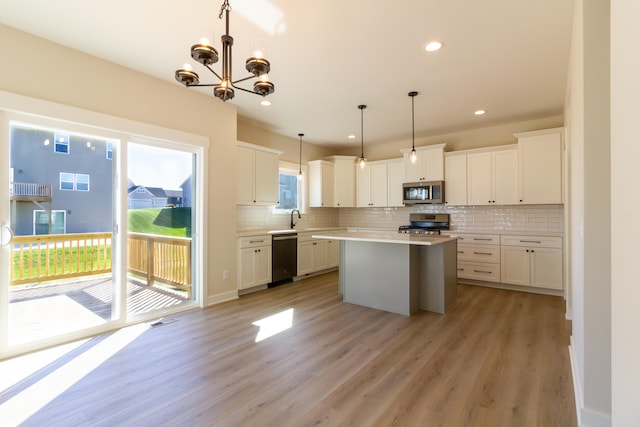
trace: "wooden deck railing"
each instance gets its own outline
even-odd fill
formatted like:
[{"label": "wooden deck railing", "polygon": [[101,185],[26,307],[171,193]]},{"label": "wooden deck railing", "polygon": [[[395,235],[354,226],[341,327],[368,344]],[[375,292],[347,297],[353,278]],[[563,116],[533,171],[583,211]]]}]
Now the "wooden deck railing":
[{"label": "wooden deck railing", "polygon": [[191,238],[172,237],[129,232],[127,241],[128,247],[128,271],[146,278],[147,284],[151,285],[156,281],[172,285],[187,292],[191,299]]},{"label": "wooden deck railing", "polygon": [[29,183],[15,182],[11,182],[9,190],[10,197],[14,199],[21,199],[28,200],[32,199],[41,200],[51,199],[52,195],[52,189],[50,184]]},{"label": "wooden deck railing", "polygon": [[[28,283],[107,273],[112,271],[111,256],[112,247],[111,243],[112,233],[101,233],[65,234],[29,236],[15,236],[11,244],[11,286]],[[152,285],[156,281],[174,286],[187,292],[190,299],[192,294],[191,277],[191,239],[136,233],[128,233],[128,271],[146,278],[147,285]]]},{"label": "wooden deck railing", "polygon": [[52,280],[105,273],[111,271],[111,233],[84,233],[82,234],[58,234],[27,236],[15,236],[10,246],[11,256],[11,285],[15,285],[46,280]]}]

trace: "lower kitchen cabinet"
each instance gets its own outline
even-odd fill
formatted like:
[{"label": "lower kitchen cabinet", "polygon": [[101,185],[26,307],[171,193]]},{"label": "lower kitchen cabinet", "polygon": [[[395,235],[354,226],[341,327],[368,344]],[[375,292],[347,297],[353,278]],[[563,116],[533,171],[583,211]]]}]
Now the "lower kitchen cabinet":
[{"label": "lower kitchen cabinet", "polygon": [[327,240],[327,268],[338,267],[339,263],[340,245],[340,241],[336,240]]},{"label": "lower kitchen cabinet", "polygon": [[261,285],[267,284],[271,282],[272,270],[272,258],[271,235],[261,235],[257,236],[243,237],[238,239],[238,289],[246,289]]},{"label": "lower kitchen cabinet", "polygon": [[298,233],[298,257],[297,272],[298,276],[332,268],[337,267],[339,262],[339,240],[314,239],[310,236],[314,233],[308,233]]},{"label": "lower kitchen cabinet", "polygon": [[517,285],[559,290],[563,289],[562,237],[524,236],[502,236],[501,245],[501,270],[502,282]]},{"label": "lower kitchen cabinet", "polygon": [[458,234],[457,257],[458,278],[462,278],[496,282],[500,282],[500,235],[471,234]]}]

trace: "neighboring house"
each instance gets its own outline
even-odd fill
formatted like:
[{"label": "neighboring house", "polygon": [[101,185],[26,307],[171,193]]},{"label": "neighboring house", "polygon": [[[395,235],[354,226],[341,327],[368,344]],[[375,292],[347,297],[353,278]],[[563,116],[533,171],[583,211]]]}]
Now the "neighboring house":
[{"label": "neighboring house", "polygon": [[108,140],[78,135],[20,124],[13,124],[11,128],[11,177],[10,192],[12,215],[12,226],[16,235],[54,234],[73,233],[104,232],[112,230],[112,166],[113,144]]},{"label": "neighboring house", "polygon": [[192,176],[190,175],[181,185],[182,193],[183,203],[182,207],[192,207]]},{"label": "neighboring house", "polygon": [[166,195],[167,195],[167,201],[168,205],[175,207],[183,207],[184,200],[183,195],[183,191],[181,190],[164,190]]},{"label": "neighboring house", "polygon": [[182,204],[182,192],[179,190],[164,190],[158,187],[148,187],[140,185],[138,186],[134,186],[128,189],[128,209],[134,209],[157,208],[167,207],[170,203],[176,206],[182,206],[175,203],[178,201]]}]

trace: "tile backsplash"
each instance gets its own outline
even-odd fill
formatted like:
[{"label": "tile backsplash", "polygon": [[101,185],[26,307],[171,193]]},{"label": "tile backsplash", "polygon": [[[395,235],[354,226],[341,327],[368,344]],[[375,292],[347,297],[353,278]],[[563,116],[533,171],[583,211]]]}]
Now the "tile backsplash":
[{"label": "tile backsplash", "polygon": [[516,231],[564,233],[564,205],[533,205],[521,206],[517,205],[487,206],[456,206],[434,205],[416,205],[412,207],[388,208],[349,208],[340,210],[339,226],[346,227],[386,228],[393,229],[409,223],[409,213],[450,213],[450,230],[465,231]]},{"label": "tile backsplash", "polygon": [[[298,228],[321,227],[352,227],[396,229],[401,225],[409,224],[409,213],[433,212],[450,214],[451,230],[464,231],[516,231],[564,233],[564,205],[534,205],[468,206],[416,205],[412,207],[386,208],[310,208],[298,222]],[[274,214],[271,207],[251,206],[237,206],[237,227],[239,231],[255,229],[288,229],[290,224],[290,214]]]}]

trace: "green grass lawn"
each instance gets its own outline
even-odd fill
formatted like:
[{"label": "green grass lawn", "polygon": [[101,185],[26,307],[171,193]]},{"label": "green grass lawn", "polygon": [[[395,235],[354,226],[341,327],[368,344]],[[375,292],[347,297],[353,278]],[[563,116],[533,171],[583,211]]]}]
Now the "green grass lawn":
[{"label": "green grass lawn", "polygon": [[191,237],[191,208],[157,208],[128,210],[128,231],[133,232],[178,237]]}]

